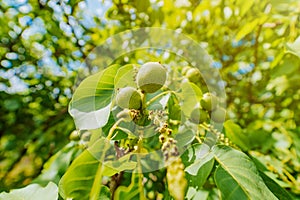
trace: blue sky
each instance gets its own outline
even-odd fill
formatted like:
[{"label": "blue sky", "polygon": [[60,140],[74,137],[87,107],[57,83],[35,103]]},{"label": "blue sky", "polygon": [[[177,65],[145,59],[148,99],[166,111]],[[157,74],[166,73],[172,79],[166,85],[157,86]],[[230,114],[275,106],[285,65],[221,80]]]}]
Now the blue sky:
[{"label": "blue sky", "polygon": [[[7,52],[6,59],[1,61],[0,65],[7,69],[0,69],[0,76],[9,81],[11,87],[7,87],[4,83],[0,83],[0,91],[5,91],[8,93],[19,93],[26,92],[28,88],[26,83],[22,80],[23,76],[27,76],[33,73],[32,71],[33,67],[25,64],[21,66],[12,66],[11,60],[18,59],[18,54],[11,52]],[[19,19],[19,24],[22,26],[29,26],[22,34],[23,39],[27,39],[31,36],[38,33],[42,35],[46,33],[45,23],[41,18],[37,17],[33,19],[28,15],[32,10],[31,4],[27,4],[28,0],[3,0],[3,3],[13,8],[9,11],[12,16],[17,15],[19,11],[25,15]],[[93,27],[97,25],[93,21],[93,17],[103,18],[105,17],[105,13],[112,5],[111,1],[105,0],[87,0],[79,3],[78,7],[80,8],[83,17],[82,23],[87,27]],[[51,52],[47,50],[40,44],[33,44],[35,48],[42,52],[41,58],[38,64],[38,68],[46,68],[54,74],[58,76],[62,76],[66,75],[51,57]],[[55,12],[54,17],[59,20],[62,18],[63,11],[67,13],[71,11],[71,7],[62,1],[64,6],[60,6],[53,0],[49,0],[48,4]],[[22,31],[21,27],[13,23],[9,26],[14,30],[9,33],[12,38]],[[60,28],[68,35],[72,34],[71,33],[70,27],[61,19]],[[74,20],[75,33],[78,38],[82,38],[83,31],[81,27],[76,25]],[[71,62],[69,68],[71,70],[76,70],[81,66],[81,62]],[[35,71],[37,75],[36,79],[39,78],[38,73]],[[78,55],[79,52],[73,52]],[[72,23],[72,18],[69,22]],[[21,69],[22,73],[19,73]]]}]

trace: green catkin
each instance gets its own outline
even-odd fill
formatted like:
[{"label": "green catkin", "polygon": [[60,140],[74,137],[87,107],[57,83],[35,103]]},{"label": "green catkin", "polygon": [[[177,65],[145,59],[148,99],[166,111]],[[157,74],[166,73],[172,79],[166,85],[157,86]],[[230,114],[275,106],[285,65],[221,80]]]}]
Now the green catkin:
[{"label": "green catkin", "polygon": [[176,143],[178,142],[171,137],[172,130],[168,128],[168,126],[166,123],[159,129],[160,135],[159,139],[162,144],[162,149],[164,157],[164,160],[167,166],[167,173],[166,175],[167,179],[168,189],[171,195],[172,196],[177,200],[183,200],[184,198],[187,185],[187,181],[185,177],[184,166],[180,157],[179,156],[179,152]]}]

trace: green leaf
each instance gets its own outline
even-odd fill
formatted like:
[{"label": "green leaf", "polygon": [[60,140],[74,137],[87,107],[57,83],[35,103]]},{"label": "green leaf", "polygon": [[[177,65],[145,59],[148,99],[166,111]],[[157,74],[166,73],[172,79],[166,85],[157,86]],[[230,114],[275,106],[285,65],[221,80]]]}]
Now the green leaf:
[{"label": "green leaf", "polygon": [[235,38],[236,41],[239,41],[240,40],[253,31],[254,31],[255,28],[257,28],[257,26],[263,23],[267,20],[268,17],[267,16],[263,16],[261,17],[256,19],[249,23],[247,23],[240,29]]},{"label": "green leaf", "polygon": [[283,75],[290,75],[295,74],[295,72],[299,71],[299,69],[300,61],[298,57],[293,54],[286,54],[282,59],[281,57],[281,62],[277,66],[272,69],[271,74],[272,79],[279,77]]},{"label": "green leaf", "polygon": [[286,75],[282,75],[282,76],[277,77],[273,79],[271,79],[266,87],[267,90],[273,90],[274,88],[276,96],[284,95],[284,92],[289,88],[291,83],[289,81],[288,77]]},{"label": "green leaf", "polygon": [[178,132],[175,136],[175,140],[177,141],[177,147],[181,148],[179,149],[183,148],[188,145],[194,140],[195,136],[195,132],[191,129],[189,129],[185,126],[180,126]]},{"label": "green leaf", "polygon": [[0,195],[0,200],[25,200],[23,199],[32,200],[42,200],[40,199],[47,200],[57,200],[58,198],[58,189],[56,185],[52,182],[49,182],[47,186],[45,187],[44,188],[37,184],[31,184],[25,187],[20,189],[16,189],[12,190],[8,193],[2,192]]},{"label": "green leaf", "polygon": [[59,188],[60,194],[64,199],[68,198],[79,199],[88,199],[90,191],[92,187],[94,178],[98,167],[99,161],[92,155],[90,151],[86,150],[75,159],[64,175],[61,179],[59,183]]},{"label": "green leaf", "polygon": [[148,7],[151,7],[151,5],[149,1],[150,0],[139,1],[141,0],[134,0],[133,3],[133,4],[137,10],[138,13],[142,13],[142,12],[146,13],[148,11],[146,10],[150,8]]},{"label": "green leaf", "polygon": [[102,127],[107,123],[109,116],[111,103],[114,92],[114,81],[119,65],[112,65],[104,70],[86,78],[79,86],[76,90],[71,101],[69,105],[69,112],[74,119],[77,128],[82,129],[94,129]]},{"label": "green leaf", "polygon": [[281,187],[272,179],[264,173],[260,171],[260,175],[269,189],[270,189],[277,198],[281,200],[292,200],[293,198],[285,189]]},{"label": "green leaf", "polygon": [[18,99],[14,98],[16,99],[7,99],[3,101],[3,104],[5,108],[12,112],[18,109],[21,105]]},{"label": "green leaf", "polygon": [[204,144],[195,144],[190,147],[183,153],[181,157],[184,164],[186,166],[192,165],[194,162],[204,157],[205,157],[205,155],[209,154],[210,149],[208,145]]},{"label": "green leaf", "polygon": [[201,188],[204,185],[212,170],[214,165],[214,160],[212,154],[210,154],[201,159],[202,160],[198,160],[193,164],[187,167],[185,170],[188,174],[186,177],[189,182],[189,185],[193,186],[197,188]]},{"label": "green leaf", "polygon": [[274,193],[274,195],[280,199],[287,200],[293,199],[289,192],[288,192],[281,186],[279,185],[282,184],[288,186],[288,185],[280,180],[276,179],[278,178],[277,175],[269,171],[268,170],[266,164],[263,164],[255,155],[251,155],[251,158],[257,167],[258,171],[259,171],[260,175],[269,189]]},{"label": "green leaf", "polygon": [[139,183],[139,174],[133,172],[130,185],[128,187],[126,186],[119,186],[116,190],[114,195],[114,199],[117,200],[139,200],[140,198]]},{"label": "green leaf", "polygon": [[199,103],[202,96],[202,92],[200,88],[194,84],[189,82],[183,82],[181,85],[182,92],[179,94],[182,95],[178,98],[181,99],[182,99],[182,110],[185,115],[186,116],[190,116],[190,115],[192,111],[198,103]]},{"label": "green leaf", "polygon": [[[105,157],[114,156],[115,154],[113,146],[105,147],[107,143],[108,144],[105,138],[101,138],[92,144],[93,145],[86,150],[79,156],[75,159],[64,175],[60,181],[59,186],[61,196],[65,199],[67,198],[82,199],[88,199],[91,195],[93,185],[96,175],[96,174],[100,167],[102,171],[101,180],[103,176],[111,176],[121,171],[134,169],[136,165],[135,162],[129,161],[130,155],[125,156],[121,158],[117,161],[102,161]],[[105,186],[101,186],[101,190],[100,195],[103,190],[105,190]],[[107,152],[110,152],[109,156]]]},{"label": "green leaf", "polygon": [[249,199],[254,200],[269,199],[267,200],[278,199],[274,195],[268,188],[265,184],[263,180],[260,176],[258,171],[255,165],[247,155],[240,151],[234,149],[228,146],[218,145],[219,146],[214,146],[212,150],[214,154],[215,159],[219,164],[215,172],[214,177],[216,183],[222,194],[222,199],[234,200],[237,199]]},{"label": "green leaf", "polygon": [[240,126],[234,123],[233,121],[229,120],[225,122],[224,125],[226,135],[233,143],[237,145],[244,150],[250,149],[249,148],[249,141],[247,137],[248,136],[244,134],[243,131]]},{"label": "green leaf", "polygon": [[102,186],[101,189],[99,200],[110,200],[111,198],[111,192],[109,188],[105,186]]},{"label": "green leaf", "polygon": [[257,26],[259,22],[259,19],[256,19],[251,22],[246,24],[245,24],[237,34],[235,38],[236,41],[239,41],[240,40],[255,29]]},{"label": "green leaf", "polygon": [[173,120],[182,120],[182,117],[181,108],[179,104],[179,102],[176,96],[177,95],[171,94],[167,105],[168,107],[169,118]]},{"label": "green leaf", "polygon": [[217,200],[221,199],[218,189],[214,188],[204,189],[197,189],[193,187],[189,187],[187,191],[186,198],[188,200]]},{"label": "green leaf", "polygon": [[122,66],[117,72],[114,82],[115,88],[122,88],[128,86],[130,86],[136,88],[135,76],[135,67],[137,67],[137,65],[131,64],[127,64],[129,65]]},{"label": "green leaf", "polygon": [[209,147],[205,144],[194,144],[187,151],[186,150],[182,156],[182,160],[186,167],[185,169],[186,175],[186,177],[189,183],[189,186],[192,186],[196,188],[201,188],[205,182],[206,182],[209,175],[210,174],[214,164],[214,159],[213,154],[209,151]]},{"label": "green leaf", "polygon": [[300,160],[300,140],[299,135],[300,133],[298,132],[289,131],[289,133],[291,136],[293,143],[293,147],[294,145],[296,155],[298,159],[299,162]]},{"label": "green leaf", "polygon": [[201,190],[197,190],[193,187],[189,187],[187,191],[186,198],[189,200],[206,200],[208,198],[209,194],[209,192],[207,191]]},{"label": "green leaf", "polygon": [[254,0],[246,0],[248,1],[241,0],[237,0],[236,2],[237,6],[241,9],[240,10],[239,16],[243,17],[248,11],[252,6],[254,2]]},{"label": "green leaf", "polygon": [[111,176],[122,171],[133,169],[135,169],[137,164],[136,162],[132,161],[130,161],[131,154],[127,154],[119,159],[120,160],[114,161],[109,161],[105,162],[105,166],[103,173],[105,176]]},{"label": "green leaf", "polygon": [[70,0],[69,3],[71,7],[75,7],[80,1],[81,3],[81,0]]},{"label": "green leaf", "polygon": [[33,181],[34,183],[43,184],[50,182],[48,181],[52,181],[57,184],[58,184],[59,180],[63,174],[67,169],[73,159],[74,159],[75,155],[82,151],[81,150],[80,147],[79,149],[76,142],[71,142],[68,144],[59,151],[54,155],[45,163],[44,168],[41,174]]},{"label": "green leaf", "polygon": [[300,58],[300,36],[292,43],[287,43],[286,45],[287,51],[288,53],[292,53],[293,54],[299,58]]},{"label": "green leaf", "polygon": [[146,107],[150,110],[160,110],[165,108],[169,103],[171,101],[170,98],[172,98],[172,94],[168,93],[164,93],[154,92],[156,93],[148,94],[147,95],[146,99],[148,107]]},{"label": "green leaf", "polygon": [[206,179],[211,171],[214,163],[213,155],[212,153],[208,153],[201,158],[197,160],[192,164],[190,166],[186,167],[185,171],[191,175],[193,175],[199,177],[205,177],[203,180],[199,179],[198,178],[199,183],[200,181],[204,183],[206,180]]}]

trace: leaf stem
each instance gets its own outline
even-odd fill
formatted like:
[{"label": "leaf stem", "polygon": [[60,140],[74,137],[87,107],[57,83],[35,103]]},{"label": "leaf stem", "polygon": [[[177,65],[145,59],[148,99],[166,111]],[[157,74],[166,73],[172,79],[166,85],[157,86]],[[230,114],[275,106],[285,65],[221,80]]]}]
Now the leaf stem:
[{"label": "leaf stem", "polygon": [[90,195],[90,199],[93,200],[98,200],[99,198],[100,193],[102,185],[102,181],[104,166],[104,162],[106,151],[108,150],[109,146],[109,142],[112,136],[114,131],[123,120],[123,118],[121,118],[112,126],[106,138],[104,147],[99,163],[96,174],[91,191]]},{"label": "leaf stem", "polygon": [[[134,135],[135,134],[130,131],[130,130],[123,127],[118,126],[114,129],[116,130],[116,129],[120,130],[124,132],[130,136],[132,136],[137,137]],[[110,139],[113,140],[116,135],[115,135]]]},{"label": "leaf stem", "polygon": [[[139,195],[139,199],[143,200],[145,199],[143,183],[143,175],[142,171],[140,155],[138,154],[137,154],[138,170],[138,181]],[[141,136],[138,142],[137,151],[139,153],[141,153],[142,147],[142,138]]]},{"label": "leaf stem", "polygon": [[154,102],[155,101],[162,96],[170,93],[174,93],[175,95],[177,94],[173,91],[165,91],[157,95],[151,99],[146,103],[146,106],[148,106]]}]

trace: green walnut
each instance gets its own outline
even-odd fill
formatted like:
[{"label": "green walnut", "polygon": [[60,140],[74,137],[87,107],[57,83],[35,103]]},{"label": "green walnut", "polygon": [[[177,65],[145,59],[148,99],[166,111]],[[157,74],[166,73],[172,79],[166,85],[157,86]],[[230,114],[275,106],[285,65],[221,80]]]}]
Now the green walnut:
[{"label": "green walnut", "polygon": [[132,87],[126,87],[119,89],[119,90],[116,96],[116,104],[120,107],[124,109],[136,109],[136,110],[140,108],[142,104],[142,101],[140,93],[134,88]]},{"label": "green walnut", "polygon": [[164,84],[166,80],[167,74],[166,70],[165,69],[160,63],[156,62],[149,62],[142,65],[142,66],[139,70],[136,78],[138,87],[144,92],[147,93],[153,93],[160,89]]},{"label": "green walnut", "polygon": [[196,124],[199,124],[204,122],[207,121],[208,117],[208,113],[202,109],[198,107],[194,109],[191,113],[190,121]]},{"label": "green walnut", "polygon": [[185,76],[187,77],[190,82],[194,83],[198,83],[200,81],[201,75],[199,70],[195,68],[190,68],[192,69],[188,69]]},{"label": "green walnut", "polygon": [[214,94],[210,93],[205,93],[200,101],[201,107],[206,110],[209,111],[215,110],[218,104],[218,99]]},{"label": "green walnut", "polygon": [[79,131],[75,130],[73,131],[72,132],[69,137],[70,140],[75,141],[79,141],[80,139],[80,135]]},{"label": "green walnut", "polygon": [[188,66],[184,66],[186,67],[183,67],[181,72],[183,76],[185,76],[188,70],[192,68],[193,67]]},{"label": "green walnut", "polygon": [[226,114],[226,110],[223,108],[221,107],[219,107],[211,113],[211,118],[214,122],[221,123],[225,121]]}]

